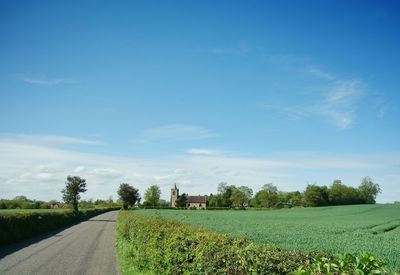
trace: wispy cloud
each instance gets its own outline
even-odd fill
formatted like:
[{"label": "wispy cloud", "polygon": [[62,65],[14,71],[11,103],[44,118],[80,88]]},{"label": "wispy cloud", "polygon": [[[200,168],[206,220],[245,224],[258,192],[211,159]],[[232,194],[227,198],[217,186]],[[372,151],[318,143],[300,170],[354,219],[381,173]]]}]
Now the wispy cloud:
[{"label": "wispy cloud", "polygon": [[194,140],[211,138],[217,136],[215,133],[206,128],[194,125],[186,124],[169,124],[153,128],[146,129],[141,132],[137,137],[136,141],[146,142],[147,141],[173,141]]},{"label": "wispy cloud", "polygon": [[69,144],[92,145],[97,145],[104,144],[102,141],[93,139],[88,139],[69,136],[53,135],[45,135],[11,134],[0,134],[0,138],[7,140],[17,141],[32,144]]},{"label": "wispy cloud", "polygon": [[84,153],[77,151],[62,149],[44,144],[29,144],[19,141],[11,141],[0,137],[0,195],[8,198],[23,194],[31,198],[42,199],[60,199],[65,180],[68,175],[77,175],[87,179],[88,185],[88,192],[84,194],[83,198],[106,198],[110,195],[116,196],[116,191],[121,182],[127,182],[139,188],[142,193],[152,184],[160,185],[164,199],[168,197],[170,188],[175,181],[186,192],[192,194],[208,194],[216,191],[217,184],[222,181],[237,185],[247,185],[257,191],[266,182],[273,182],[283,190],[303,190],[308,183],[317,182],[321,184],[329,184],[333,179],[338,177],[348,184],[357,186],[361,177],[367,175],[373,176],[382,187],[384,193],[379,197],[379,201],[394,201],[396,196],[392,191],[398,189],[400,153],[364,154],[341,154],[310,152],[291,152],[271,155],[260,158],[216,155],[184,155],[167,158],[158,158],[146,159]]},{"label": "wispy cloud", "polygon": [[307,70],[305,71],[312,75],[318,78],[324,79],[327,80],[334,80],[336,79],[335,76],[320,69],[315,67]]},{"label": "wispy cloud", "polygon": [[201,51],[210,53],[218,55],[241,55],[245,56],[249,54],[259,52],[264,48],[260,47],[251,46],[249,45],[244,43],[239,45],[231,46],[217,46],[209,48],[203,49]]},{"label": "wispy cloud", "polygon": [[198,155],[218,155],[222,153],[219,150],[206,148],[192,148],[185,151],[189,154]]},{"label": "wispy cloud", "polygon": [[381,119],[383,119],[390,108],[390,103],[382,98],[380,95],[375,102],[375,106],[374,106],[377,111],[377,116]]},{"label": "wispy cloud", "polygon": [[[357,107],[365,95],[365,88],[366,84],[361,79],[345,79],[337,77],[334,74],[315,68],[303,70],[308,74],[317,79],[323,81],[322,86],[320,83],[317,90],[318,91],[313,93],[314,96],[308,100],[308,102],[297,105],[279,106],[269,104],[264,106],[296,119],[311,117],[319,117],[324,118],[342,131],[351,127],[356,119],[357,115]],[[304,98],[307,102],[307,98]]]},{"label": "wispy cloud", "polygon": [[328,91],[325,97],[325,102],[327,106],[336,107],[336,106],[351,107],[354,102],[356,98],[362,95],[362,82],[358,80],[353,79],[349,80],[338,80],[334,82],[332,89]]},{"label": "wispy cloud", "polygon": [[76,83],[76,80],[70,79],[57,79],[41,78],[37,78],[22,76],[18,77],[19,80],[26,83],[36,85],[45,85],[49,86],[63,84],[72,84]]},{"label": "wispy cloud", "polygon": [[356,118],[356,111],[357,105],[364,94],[364,84],[361,80],[351,79],[349,80],[335,80],[333,84],[331,89],[326,93],[323,99],[319,104],[320,106],[318,111],[321,115],[325,116],[329,119],[340,129],[346,129],[350,127],[353,123]]}]

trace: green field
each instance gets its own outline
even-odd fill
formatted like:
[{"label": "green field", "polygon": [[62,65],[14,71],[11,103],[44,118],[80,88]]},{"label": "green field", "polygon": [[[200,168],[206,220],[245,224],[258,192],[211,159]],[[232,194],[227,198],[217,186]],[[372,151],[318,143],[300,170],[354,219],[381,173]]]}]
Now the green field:
[{"label": "green field", "polygon": [[283,248],[307,251],[318,250],[327,250],[335,253],[368,251],[388,263],[389,267],[395,270],[400,270],[400,204],[386,204],[382,205],[366,205],[308,208],[256,211],[251,210],[243,211],[223,211],[163,210],[138,210],[137,214],[159,216],[169,219],[175,219],[182,222],[214,231],[224,232],[237,236],[244,236],[256,242],[263,243],[273,243]]}]

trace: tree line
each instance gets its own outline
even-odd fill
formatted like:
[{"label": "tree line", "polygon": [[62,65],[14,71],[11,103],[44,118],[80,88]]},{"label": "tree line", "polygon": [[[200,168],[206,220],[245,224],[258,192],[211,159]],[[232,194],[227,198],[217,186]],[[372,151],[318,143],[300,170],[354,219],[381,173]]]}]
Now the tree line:
[{"label": "tree line", "polygon": [[[356,188],[344,184],[339,180],[334,180],[330,186],[313,184],[307,186],[303,192],[297,191],[287,192],[281,191],[272,183],[265,184],[257,193],[253,194],[253,190],[247,186],[241,186],[229,185],[223,182],[218,185],[218,194],[209,194],[207,202],[207,207],[212,208],[245,208],[249,207],[260,208],[272,208],[295,207],[303,206],[310,207],[337,205],[366,204],[375,204],[377,195],[381,192],[379,185],[373,182],[370,177],[364,177],[361,181],[360,185]],[[117,192],[119,197],[118,201],[114,202],[111,197],[107,200],[96,200],[80,201],[80,194],[86,192],[86,180],[76,176],[68,176],[65,187],[62,191],[63,201],[75,211],[78,211],[78,207],[84,208],[105,207],[121,207],[127,209],[135,205],[152,208],[161,207],[169,207],[169,203],[161,198],[161,191],[158,185],[151,185],[146,191],[144,197],[144,202],[140,205],[141,197],[138,189],[126,183],[121,183]],[[55,201],[46,202],[30,200],[23,196],[19,196],[12,200],[0,200],[0,209],[23,208],[29,209],[42,208],[51,208]],[[186,207],[187,194],[182,194],[176,201],[176,207]]]},{"label": "tree line", "polygon": [[[33,200],[29,199],[25,196],[18,196],[13,199],[0,199],[0,209],[39,209],[62,208],[72,208],[75,212],[80,209],[101,208],[110,208],[121,207],[125,209],[136,204],[140,204],[141,198],[138,189],[126,183],[121,183],[118,190],[118,200],[114,201],[111,196],[106,200],[97,199],[93,201],[92,199],[86,200],[81,200],[81,194],[87,192],[87,185],[86,180],[78,176],[68,176],[64,186],[66,187],[61,190],[63,203],[56,200],[45,201]],[[145,191],[145,200],[142,205],[149,207],[165,207],[170,206],[168,202],[160,199],[161,193],[160,187],[156,185],[152,185]]]},{"label": "tree line", "polygon": [[[74,177],[68,176],[65,189],[62,190],[63,198],[64,202],[71,205],[74,210],[78,212],[78,202],[80,198],[80,193],[83,193],[87,191],[86,186],[86,180],[76,176]],[[136,204],[140,204],[141,198],[140,194],[138,189],[132,186],[127,183],[121,183],[117,192],[119,197],[118,201],[121,205],[123,209],[128,209]],[[167,202],[160,199],[161,191],[158,185],[152,185],[145,191],[145,200],[143,203],[143,205],[151,207],[158,207],[161,205],[168,205]]]},{"label": "tree line", "polygon": [[303,192],[297,191],[287,192],[279,190],[274,184],[270,183],[266,184],[253,196],[253,190],[246,186],[241,186],[229,185],[226,183],[220,183],[218,186],[218,194],[209,194],[208,201],[208,207],[223,207],[227,208],[236,207],[243,208],[247,207],[266,208],[272,208],[295,207],[302,206],[311,207],[337,205],[366,204],[375,204],[377,195],[381,192],[379,185],[373,182],[370,177],[364,177],[361,181],[360,185],[356,188],[343,184],[341,180],[334,180],[330,186],[313,184],[307,186]]}]

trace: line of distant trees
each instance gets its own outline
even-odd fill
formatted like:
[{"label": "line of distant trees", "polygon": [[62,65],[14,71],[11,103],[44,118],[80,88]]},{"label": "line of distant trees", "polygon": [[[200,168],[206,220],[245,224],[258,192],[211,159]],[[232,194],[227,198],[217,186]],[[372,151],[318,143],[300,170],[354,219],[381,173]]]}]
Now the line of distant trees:
[{"label": "line of distant trees", "polygon": [[[312,184],[307,186],[303,192],[297,191],[289,192],[281,191],[272,183],[265,184],[254,196],[251,187],[230,185],[223,182],[218,185],[218,194],[209,194],[207,204],[208,208],[244,208],[248,207],[261,208],[272,208],[297,207],[302,206],[311,207],[335,205],[368,204],[375,204],[377,195],[382,191],[378,184],[374,183],[370,177],[363,177],[360,184],[357,188],[344,185],[340,180],[334,180],[330,186]],[[125,209],[136,205],[147,208],[168,208],[170,204],[166,201],[161,199],[161,191],[158,185],[152,185],[145,191],[144,202],[140,205],[141,199],[138,189],[126,183],[121,183],[118,190],[119,198],[115,203],[111,197],[107,200],[80,200],[80,193],[86,192],[86,180],[76,176],[68,176],[65,188],[62,191],[64,204],[53,200],[48,202],[43,201],[31,200],[24,196],[18,196],[11,200],[0,199],[0,209],[40,209],[69,207],[78,212],[78,207],[84,209],[100,207],[121,207]]]},{"label": "line of distant trees", "polygon": [[[139,190],[126,183],[121,183],[118,190],[119,199],[115,202],[111,196],[106,200],[96,199],[98,200],[81,200],[80,194],[86,192],[86,180],[77,176],[68,176],[65,184],[65,188],[61,190],[63,202],[60,202],[55,200],[47,201],[33,200],[29,199],[25,196],[18,196],[13,199],[0,199],[0,209],[41,209],[64,208],[72,208],[75,212],[79,209],[104,208],[112,208],[121,207],[126,209],[135,205],[140,205],[141,198],[139,192]],[[145,200],[141,206],[152,208],[161,207],[167,207],[170,205],[167,201],[160,199],[161,193],[160,187],[156,185],[152,185],[145,191]]]},{"label": "line of distant trees", "polygon": [[[0,209],[41,209],[64,208],[71,208],[71,206],[62,202],[55,200],[45,201],[37,200],[33,200],[21,195],[16,197],[12,199],[0,199]],[[111,196],[109,199],[105,200],[99,199],[95,200],[91,199],[87,200],[81,200],[77,203],[80,209],[105,208],[109,207],[110,208],[121,207],[121,201],[114,201]]]},{"label": "line of distant trees", "polygon": [[218,192],[216,195],[212,194],[208,197],[208,207],[225,207],[229,208],[233,207],[246,208],[244,207],[267,208],[284,208],[297,207],[301,206],[312,207],[336,205],[367,204],[375,204],[377,195],[382,191],[378,184],[374,183],[370,177],[363,177],[358,188],[344,185],[341,180],[336,180],[329,186],[313,184],[307,186],[303,192],[297,191],[290,192],[280,191],[274,184],[270,183],[266,184],[253,196],[253,190],[246,186],[237,187],[226,183],[220,183],[218,186]]},{"label": "line of distant trees", "polygon": [[126,183],[121,183],[118,192],[119,197],[122,203],[123,209],[128,209],[129,207],[138,206],[146,208],[168,208],[170,203],[165,200],[161,199],[161,188],[157,185],[152,185],[146,189],[144,196],[144,201],[141,205],[141,198],[138,189]]},{"label": "line of distant trees", "polygon": [[47,209],[51,208],[51,203],[53,203],[53,201],[49,202],[29,199],[25,196],[20,195],[22,196],[17,196],[13,199],[0,199],[0,209]]},{"label": "line of distant trees", "polygon": [[158,185],[152,185],[146,190],[144,203],[140,204],[141,198],[138,189],[126,183],[121,183],[118,190],[118,200],[114,201],[111,196],[106,200],[97,199],[81,200],[80,194],[86,192],[86,180],[77,176],[68,176],[65,184],[65,188],[61,191],[63,199],[63,202],[54,200],[48,201],[34,200],[30,199],[23,195],[15,197],[14,199],[0,199],[0,209],[41,209],[64,208],[70,208],[76,211],[79,209],[104,208],[113,208],[120,207],[127,209],[135,205],[150,208],[169,207],[169,202],[161,199],[161,191]]}]

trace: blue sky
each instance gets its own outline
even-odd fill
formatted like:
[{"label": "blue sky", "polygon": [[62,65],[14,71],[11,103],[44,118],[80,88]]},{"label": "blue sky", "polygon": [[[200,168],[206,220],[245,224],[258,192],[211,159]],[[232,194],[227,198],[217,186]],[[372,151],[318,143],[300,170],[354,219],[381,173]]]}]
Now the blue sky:
[{"label": "blue sky", "polygon": [[223,1],[85,1],[1,1],[0,10],[0,197],[11,197],[22,194],[39,199],[61,199],[60,191],[68,174],[76,174],[88,179],[89,190],[85,198],[116,196],[115,190],[120,182],[126,181],[143,191],[151,184],[160,184],[164,198],[168,198],[168,189],[176,181],[183,192],[204,193],[215,192],[220,181],[238,185],[247,185],[256,190],[268,182],[273,182],[282,190],[302,190],[308,183],[329,184],[337,177],[349,185],[358,186],[361,177],[369,175],[382,186],[381,202],[400,200],[400,152],[398,119],[400,115],[399,75],[400,5],[394,1]]}]

